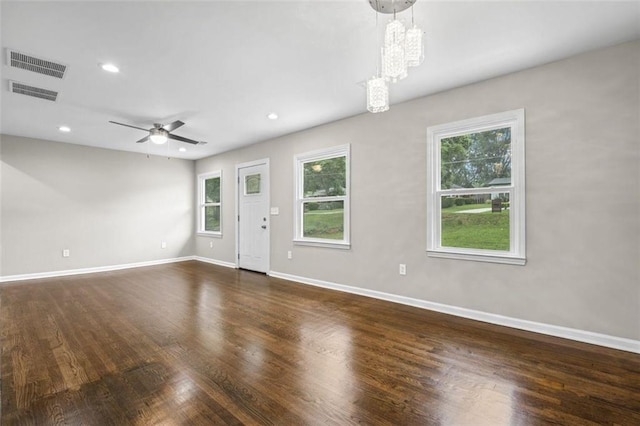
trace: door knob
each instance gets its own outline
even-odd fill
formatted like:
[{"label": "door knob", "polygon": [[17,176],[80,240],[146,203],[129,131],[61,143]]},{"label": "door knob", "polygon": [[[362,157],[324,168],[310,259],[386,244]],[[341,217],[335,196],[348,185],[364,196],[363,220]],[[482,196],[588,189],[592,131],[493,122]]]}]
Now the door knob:
[{"label": "door knob", "polygon": [[261,227],[262,229],[266,229],[268,227],[266,225],[262,225]]}]

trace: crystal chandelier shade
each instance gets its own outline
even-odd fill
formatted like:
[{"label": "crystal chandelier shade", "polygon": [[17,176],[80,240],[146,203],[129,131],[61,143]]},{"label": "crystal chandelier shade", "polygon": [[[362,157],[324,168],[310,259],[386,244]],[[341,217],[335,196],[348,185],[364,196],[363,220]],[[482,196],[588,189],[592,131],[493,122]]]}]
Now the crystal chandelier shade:
[{"label": "crystal chandelier shade", "polygon": [[404,42],[406,29],[403,23],[400,20],[394,19],[388,23],[385,29],[385,33],[384,42],[385,47],[389,47],[395,45],[402,45]]},{"label": "crystal chandelier shade", "polygon": [[387,48],[384,48],[382,56],[382,64],[383,76],[388,80],[394,83],[404,78],[408,75],[407,70],[407,64],[405,58],[405,51],[402,46],[394,45]]},{"label": "crystal chandelier shade", "polygon": [[370,5],[379,13],[393,13],[393,18],[385,27],[384,38],[380,51],[380,67],[378,75],[367,80],[367,109],[373,113],[387,111],[389,107],[389,91],[388,82],[395,83],[407,77],[408,73],[408,67],[415,67],[421,64],[424,58],[423,31],[414,24],[412,15],[412,27],[407,29],[401,20],[396,19],[396,13],[413,6],[416,0],[369,0]]},{"label": "crystal chandelier shade", "polygon": [[405,55],[405,26],[401,21],[394,19],[387,24],[385,31],[384,45],[382,55],[382,64],[383,76],[394,83],[406,77],[407,75],[407,65]]},{"label": "crystal chandelier shade", "polygon": [[389,108],[389,92],[386,80],[382,77],[377,77],[375,76],[367,81],[367,107],[368,111],[375,113],[387,111]]},{"label": "crystal chandelier shade", "polygon": [[405,36],[405,59],[408,67],[413,67],[420,65],[424,58],[424,52],[422,40],[422,31],[414,23],[413,27],[407,30]]}]

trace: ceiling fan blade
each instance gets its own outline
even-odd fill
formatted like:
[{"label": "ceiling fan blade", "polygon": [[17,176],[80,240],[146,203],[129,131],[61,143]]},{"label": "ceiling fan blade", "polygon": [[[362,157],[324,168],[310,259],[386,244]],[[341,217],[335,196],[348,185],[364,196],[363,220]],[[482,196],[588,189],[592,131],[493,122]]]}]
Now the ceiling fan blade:
[{"label": "ceiling fan blade", "polygon": [[137,141],[136,143],[143,143],[148,141],[149,139],[149,135],[148,135],[143,138]]},{"label": "ceiling fan blade", "polygon": [[200,143],[199,142],[191,139],[186,138],[176,135],[170,133],[168,136],[170,139],[174,139],[180,141],[196,145]]},{"label": "ceiling fan blade", "polygon": [[149,130],[150,129],[146,129],[130,125],[117,122],[113,121],[108,121],[111,123],[136,129],[141,130],[148,132]]},{"label": "ceiling fan blade", "polygon": [[161,127],[169,132],[170,132],[184,125],[185,123],[179,120],[177,120],[172,123],[163,126]]}]

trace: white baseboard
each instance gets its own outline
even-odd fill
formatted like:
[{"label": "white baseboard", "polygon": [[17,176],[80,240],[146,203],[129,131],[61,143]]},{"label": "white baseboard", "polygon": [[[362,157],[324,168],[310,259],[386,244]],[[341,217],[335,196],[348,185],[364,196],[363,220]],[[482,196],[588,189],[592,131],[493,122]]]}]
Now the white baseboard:
[{"label": "white baseboard", "polygon": [[269,275],[273,277],[315,286],[374,298],[416,307],[479,321],[572,340],[640,354],[640,341],[548,324],[536,322],[489,313],[397,295],[309,278],[282,273],[270,270]]},{"label": "white baseboard", "polygon": [[193,258],[198,261],[212,264],[225,267],[232,268],[237,268],[237,265],[234,263],[220,260],[214,259],[198,256],[194,256]]},{"label": "white baseboard", "polygon": [[149,261],[125,264],[96,267],[57,271],[15,275],[3,276],[0,277],[0,283],[12,282],[35,279],[57,277],[102,272],[106,272],[125,269],[141,267],[158,265],[192,260],[196,260],[194,256],[186,256],[184,257],[174,258]]}]

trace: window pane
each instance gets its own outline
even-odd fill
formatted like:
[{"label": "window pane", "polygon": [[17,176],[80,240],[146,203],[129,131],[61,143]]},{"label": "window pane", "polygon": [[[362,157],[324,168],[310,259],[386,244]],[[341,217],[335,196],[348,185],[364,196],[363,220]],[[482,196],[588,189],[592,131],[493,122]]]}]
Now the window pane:
[{"label": "window pane", "polygon": [[214,178],[210,178],[205,180],[205,203],[216,203],[220,202],[220,180],[219,176]]},{"label": "window pane", "polygon": [[207,206],[203,209],[205,209],[205,220],[204,229],[205,231],[218,232],[220,231],[220,206]]},{"label": "window pane", "polygon": [[510,228],[509,193],[487,193],[474,195],[455,197],[445,196],[441,197],[441,246],[463,248],[510,251]]},{"label": "window pane", "polygon": [[333,158],[304,163],[304,181],[303,198],[331,196],[341,196],[346,194],[346,156]]},{"label": "window pane", "polygon": [[331,202],[307,202],[303,203],[303,237],[342,240],[344,237],[344,201],[333,201]]},{"label": "window pane", "polygon": [[452,137],[440,140],[441,148],[441,189],[468,188],[511,185],[511,127],[504,128]]},{"label": "window pane", "polygon": [[245,178],[245,195],[258,194],[260,193],[261,174],[254,174],[252,175],[247,175]]}]

